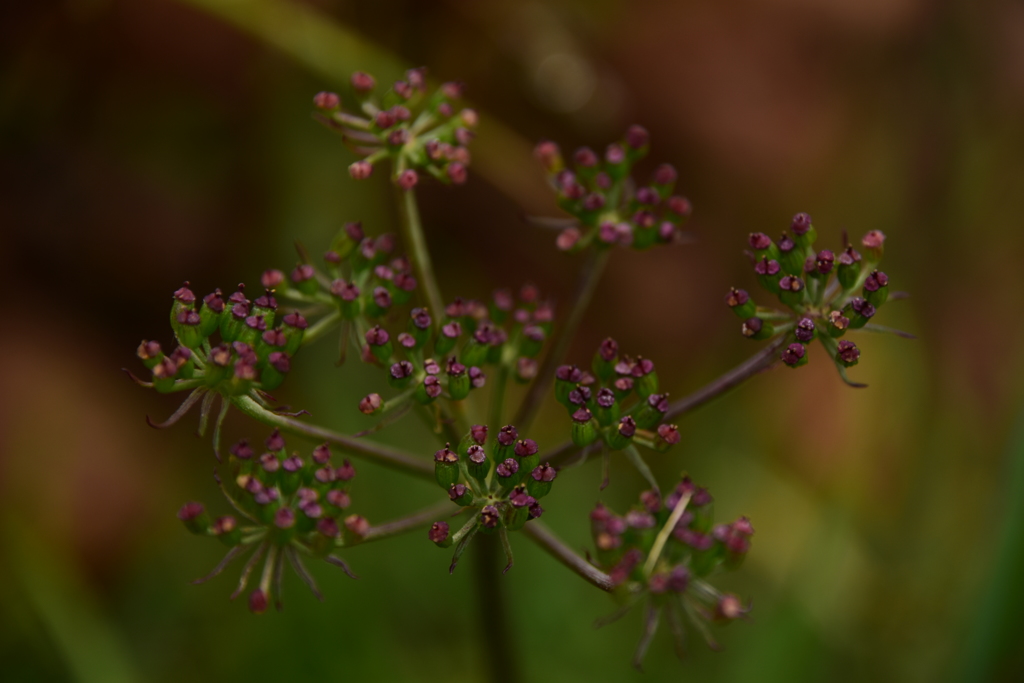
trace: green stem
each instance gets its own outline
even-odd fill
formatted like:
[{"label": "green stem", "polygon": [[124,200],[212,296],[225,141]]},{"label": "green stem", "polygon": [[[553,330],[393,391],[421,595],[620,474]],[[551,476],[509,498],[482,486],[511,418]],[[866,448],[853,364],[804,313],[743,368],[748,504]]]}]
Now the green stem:
[{"label": "green stem", "polygon": [[353,438],[316,425],[310,425],[289,417],[276,414],[261,407],[249,396],[233,397],[230,401],[245,414],[266,424],[276,427],[285,432],[316,441],[324,441],[340,447],[348,453],[399,471],[414,475],[430,481],[434,481],[434,469],[432,463],[403,451],[369,441]]},{"label": "green stem", "polygon": [[426,295],[428,306],[436,326],[440,323],[444,310],[443,300],[437,283],[422,227],[414,190],[399,190],[399,209],[403,239],[412,259],[419,281]]},{"label": "green stem", "polygon": [[457,514],[466,508],[464,508],[452,513],[453,504],[449,501],[444,502],[424,509],[407,516],[377,526],[371,526],[363,537],[363,543],[392,537],[428,526],[434,522]]},{"label": "green stem", "polygon": [[331,330],[341,319],[341,314],[339,310],[334,310],[326,315],[308,328],[302,336],[302,346],[312,343]]},{"label": "green stem", "polygon": [[488,424],[491,430],[498,430],[502,425],[501,420],[504,408],[504,402],[509,374],[510,374],[510,365],[504,362],[500,367],[494,386],[493,393],[491,400],[491,407],[490,416]]},{"label": "green stem", "polygon": [[477,603],[478,627],[484,641],[484,648],[489,680],[493,683],[515,683],[521,680],[516,643],[518,639],[512,628],[507,610],[507,598],[502,582],[500,544],[497,534],[479,534],[474,552],[474,583]]},{"label": "green stem", "polygon": [[540,368],[536,378],[523,401],[513,422],[521,430],[526,430],[543,402],[544,397],[554,378],[554,370],[565,358],[611,254],[612,249],[600,249],[591,252],[589,259],[582,271],[570,305],[570,312],[565,324],[555,335],[555,342]]},{"label": "green stem", "polygon": [[601,571],[576,553],[573,549],[567,546],[545,525],[538,520],[532,520],[523,527],[521,533],[530,539],[564,565],[593,585],[605,591],[613,591],[614,585],[610,576]]}]

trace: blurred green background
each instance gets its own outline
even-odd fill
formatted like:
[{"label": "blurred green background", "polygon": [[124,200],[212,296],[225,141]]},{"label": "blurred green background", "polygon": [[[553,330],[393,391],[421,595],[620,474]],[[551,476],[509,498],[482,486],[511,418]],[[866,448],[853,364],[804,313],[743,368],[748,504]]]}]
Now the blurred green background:
[{"label": "blurred green background", "polygon": [[[384,177],[356,185],[345,173],[351,154],[310,119],[310,98],[317,90],[342,88],[351,70],[366,69],[386,81],[407,66],[426,64],[437,79],[461,79],[484,114],[469,184],[459,190],[426,183],[419,196],[445,293],[476,297],[529,280],[564,301],[580,263],[553,249],[552,234],[524,223],[522,213],[552,214],[555,207],[528,152],[540,137],[601,147],[635,121],[653,132],[651,163],[668,160],[680,169],[680,186],[694,204],[695,245],[640,254],[617,252],[572,353],[579,362],[609,333],[627,350],[656,359],[663,384],[678,397],[752,354],[721,298],[729,285],[753,286],[741,249],[749,231],[781,232],[796,211],[809,211],[826,243],[879,228],[888,234],[885,270],[913,298],[885,306],[878,322],[915,332],[918,341],[862,335],[863,362],[850,373],[871,388],[848,390],[815,346],[809,367],[764,375],[680,423],[684,441],[654,465],[664,482],[686,469],[716,495],[718,516],[750,515],[757,531],[748,563],[719,583],[754,599],[753,619],[719,631],[725,652],[711,652],[695,636],[687,663],[675,662],[667,632],[655,640],[643,679],[628,664],[641,627],[638,612],[598,631],[591,622],[613,610],[612,601],[518,538],[516,568],[506,576],[524,671],[533,680],[1019,681],[1024,675],[1024,587],[1024,414],[1022,410],[1024,250],[1024,5],[1018,0],[495,1],[191,0],[22,0],[0,6],[0,258],[9,312],[0,335],[0,664],[3,681],[362,680],[485,680],[468,570],[447,575],[448,558],[418,534],[344,553],[362,578],[357,584],[327,565],[314,568],[328,602],[322,606],[289,574],[284,612],[255,617],[228,599],[236,571],[196,588],[188,584],[220,560],[220,545],[185,534],[174,514],[183,500],[204,499],[220,512],[208,444],[193,437],[194,418],[158,434],[142,418],[170,414],[176,401],[138,388],[121,375],[141,337],[168,340],[168,294],[187,277],[199,292],[255,280],[265,266],[291,266],[296,238],[319,250],[344,220],[361,219],[372,233],[397,228]],[[329,342],[304,353],[280,398],[308,408],[319,422],[349,431],[368,426],[354,402],[380,384],[376,372],[355,362],[335,370]],[[588,544],[586,514],[597,498],[624,510],[643,483],[617,462],[610,488],[599,494],[600,469],[591,465],[560,478],[545,518],[574,548]],[[358,462],[354,510],[379,523],[437,500],[436,489]],[[566,419],[552,410],[531,431],[544,447],[566,437]],[[408,421],[381,438],[423,450],[420,426]],[[262,436],[266,430],[233,414],[227,436]]]}]

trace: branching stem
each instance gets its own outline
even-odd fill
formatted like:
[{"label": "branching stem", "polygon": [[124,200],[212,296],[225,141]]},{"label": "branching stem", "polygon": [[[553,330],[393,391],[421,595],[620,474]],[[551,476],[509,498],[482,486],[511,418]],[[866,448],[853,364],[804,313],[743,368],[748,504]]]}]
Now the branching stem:
[{"label": "branching stem", "polygon": [[402,236],[407,248],[410,252],[419,282],[425,293],[430,312],[436,327],[440,324],[444,311],[444,303],[435,277],[431,258],[426,243],[414,190],[399,190],[399,211],[401,219]]},{"label": "branching stem", "polygon": [[281,431],[316,441],[324,441],[342,448],[345,452],[405,473],[433,481],[434,477],[433,466],[428,460],[419,458],[412,454],[387,446],[362,439],[356,439],[319,426],[307,424],[295,419],[274,413],[263,408],[248,396],[234,397],[230,401],[244,413],[266,424],[279,428]]},{"label": "branching stem", "polygon": [[611,591],[614,587],[611,577],[594,566],[557,538],[549,528],[538,520],[532,520],[522,528],[522,534],[530,539],[564,565],[593,585],[605,591]]},{"label": "branching stem", "polygon": [[526,430],[540,407],[553,379],[556,367],[563,362],[591,300],[610,256],[612,249],[601,249],[592,251],[582,271],[570,304],[568,318],[560,330],[556,330],[552,346],[546,356],[535,379],[521,405],[513,422],[520,430]]}]

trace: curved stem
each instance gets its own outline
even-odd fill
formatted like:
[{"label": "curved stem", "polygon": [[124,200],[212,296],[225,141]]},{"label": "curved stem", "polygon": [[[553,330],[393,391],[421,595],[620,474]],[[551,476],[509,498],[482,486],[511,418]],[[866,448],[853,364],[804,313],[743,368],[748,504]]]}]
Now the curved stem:
[{"label": "curved stem", "polygon": [[778,360],[777,350],[787,341],[787,335],[779,335],[760,351],[742,363],[691,394],[671,404],[664,417],[667,420],[698,408],[716,397],[724,393],[771,366]]},{"label": "curved stem", "polygon": [[532,520],[524,526],[521,532],[550,554],[561,563],[593,585],[605,591],[611,591],[614,587],[611,577],[600,570],[580,556],[571,548],[567,546],[551,532],[549,528],[538,520]]},{"label": "curved stem", "polygon": [[384,539],[419,529],[431,524],[439,519],[450,517],[461,512],[465,508],[460,508],[452,513],[453,504],[449,501],[444,502],[424,509],[407,516],[379,525],[371,526],[363,536],[362,543]]},{"label": "curved stem", "polygon": [[422,227],[414,190],[399,190],[399,211],[401,219],[402,234],[406,247],[409,251],[420,283],[424,290],[430,312],[436,325],[440,323],[444,310],[443,300],[437,283]]},{"label": "curved stem", "polygon": [[341,313],[337,310],[333,310],[308,328],[303,334],[302,341],[303,346],[312,343],[335,327],[341,320]]},{"label": "curved stem", "polygon": [[261,407],[249,396],[234,397],[230,401],[244,413],[266,424],[276,427],[285,432],[316,441],[324,441],[340,447],[349,453],[399,471],[433,481],[434,471],[432,463],[401,450],[364,440],[357,439],[319,426],[304,423],[292,418],[276,414]]},{"label": "curved stem", "polygon": [[592,252],[580,275],[570,306],[570,312],[565,324],[555,335],[555,341],[539,370],[536,379],[530,388],[517,413],[513,422],[521,431],[527,429],[543,401],[544,397],[554,378],[554,370],[565,358],[611,254],[612,249],[601,249]]}]

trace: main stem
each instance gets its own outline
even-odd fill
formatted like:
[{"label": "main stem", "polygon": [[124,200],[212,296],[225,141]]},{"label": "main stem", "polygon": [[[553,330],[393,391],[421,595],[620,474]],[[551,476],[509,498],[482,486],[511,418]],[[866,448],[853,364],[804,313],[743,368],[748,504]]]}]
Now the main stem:
[{"label": "main stem", "polygon": [[563,361],[592,298],[611,253],[611,249],[606,248],[591,252],[588,260],[582,271],[570,304],[570,313],[565,325],[555,333],[556,341],[547,355],[513,422],[521,430],[527,429],[543,401],[545,395],[553,380],[556,367]]},{"label": "main stem", "polygon": [[[495,683],[514,683],[520,679],[517,667],[515,635],[509,628],[506,612],[506,596],[500,581],[500,552],[497,537],[482,535],[477,541],[475,552],[475,581],[479,626],[485,640],[485,653],[491,680]],[[435,323],[439,324],[444,314],[444,304],[436,279],[423,231],[414,190],[399,190],[399,201],[403,238],[410,253],[420,282],[425,292],[429,308]],[[446,432],[450,433],[454,426],[446,423]]]},{"label": "main stem", "polygon": [[507,612],[506,594],[501,582],[505,579],[501,571],[502,565],[500,544],[497,534],[477,534],[474,552],[474,583],[476,594],[478,621],[478,629],[484,641],[484,653],[489,679],[492,683],[515,683],[521,680],[518,665],[516,636],[511,628],[510,618]]},{"label": "main stem", "polygon": [[440,323],[444,312],[444,303],[435,276],[429,251],[426,243],[414,190],[404,190],[398,189],[402,236],[407,248],[410,252],[420,285],[424,288],[430,312],[436,325]]}]

